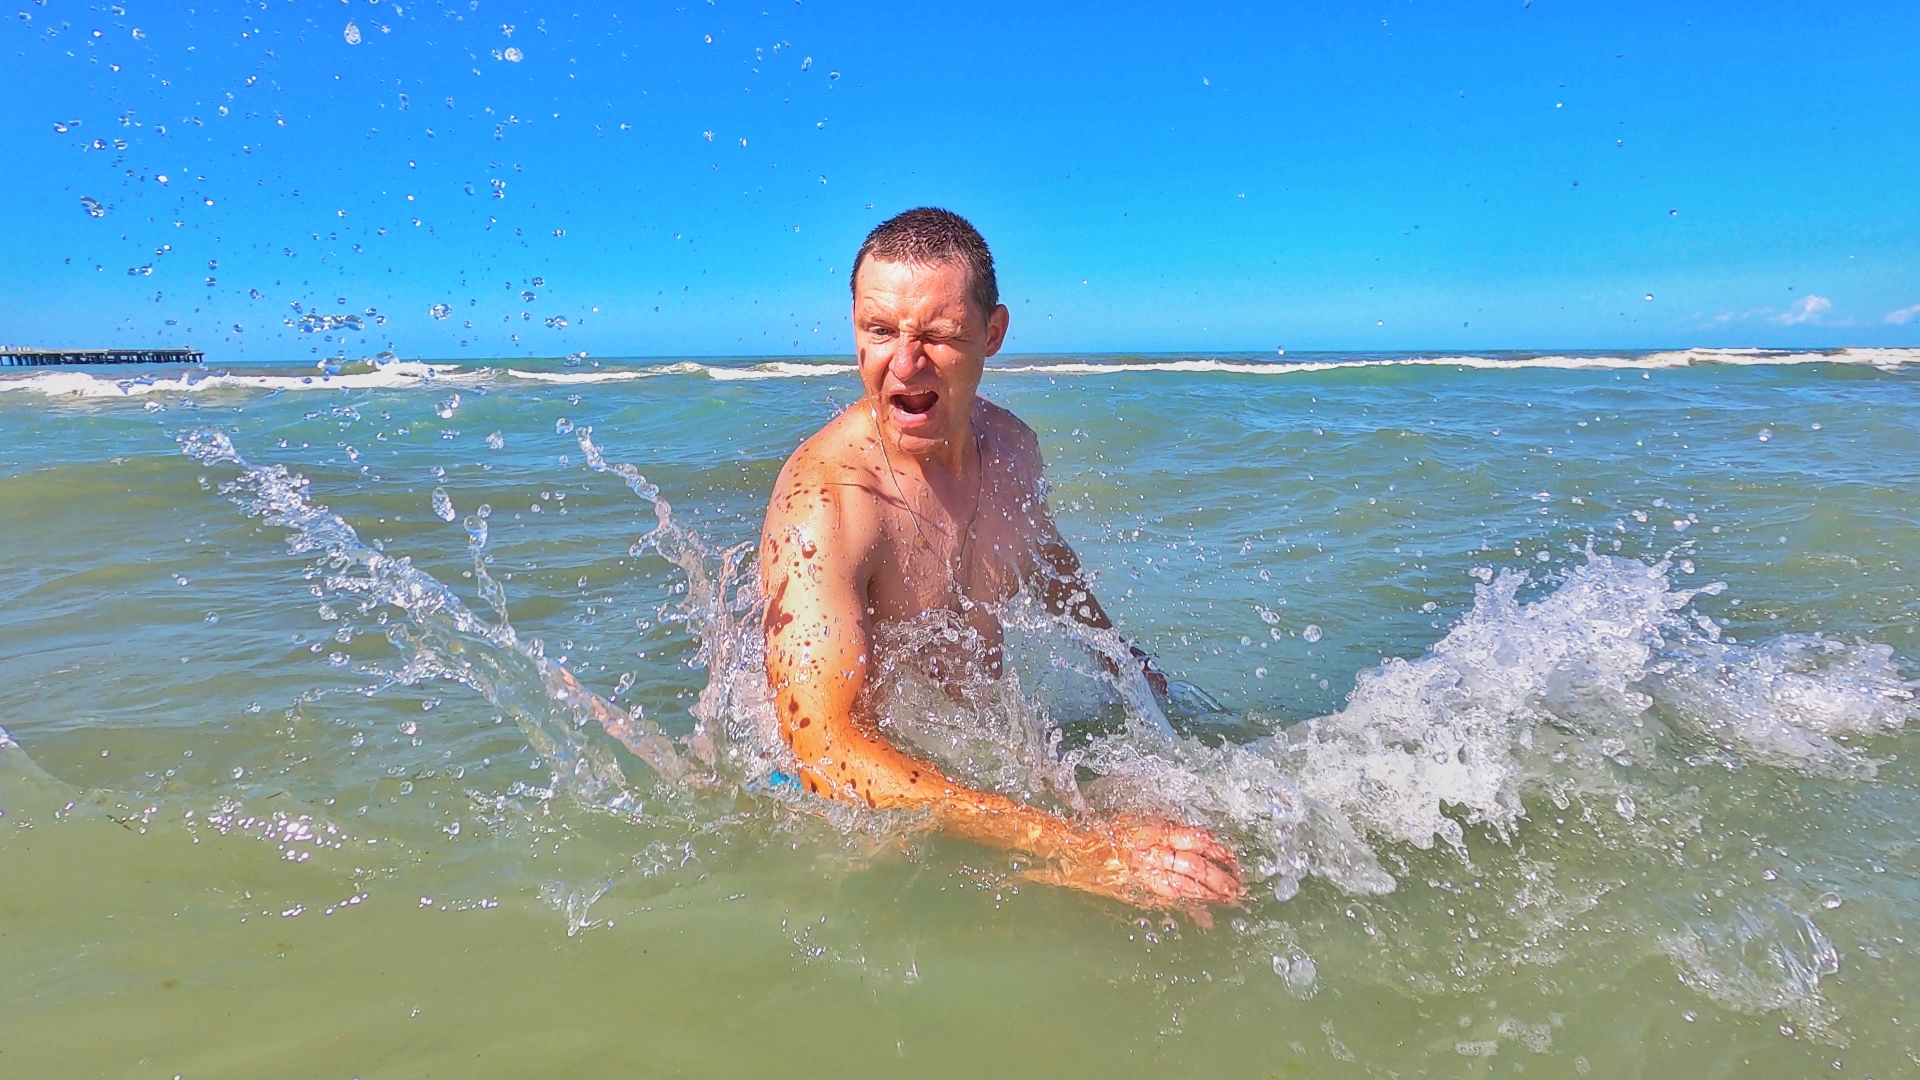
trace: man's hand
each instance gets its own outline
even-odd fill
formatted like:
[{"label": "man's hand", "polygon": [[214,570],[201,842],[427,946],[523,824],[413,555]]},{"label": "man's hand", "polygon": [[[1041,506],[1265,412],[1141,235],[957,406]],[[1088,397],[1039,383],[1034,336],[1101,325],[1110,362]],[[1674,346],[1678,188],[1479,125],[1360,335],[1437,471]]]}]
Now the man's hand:
[{"label": "man's hand", "polygon": [[1144,676],[1155,694],[1163,698],[1169,694],[1169,679],[1158,667],[1154,656],[1137,645],[1129,645],[1129,652],[1140,664]]},{"label": "man's hand", "polygon": [[1061,853],[1048,868],[1029,872],[1030,879],[1104,895],[1141,907],[1186,907],[1199,922],[1207,904],[1239,905],[1245,894],[1233,852],[1203,829],[1132,817],[1123,817],[1077,831],[1078,835],[1061,844]]}]

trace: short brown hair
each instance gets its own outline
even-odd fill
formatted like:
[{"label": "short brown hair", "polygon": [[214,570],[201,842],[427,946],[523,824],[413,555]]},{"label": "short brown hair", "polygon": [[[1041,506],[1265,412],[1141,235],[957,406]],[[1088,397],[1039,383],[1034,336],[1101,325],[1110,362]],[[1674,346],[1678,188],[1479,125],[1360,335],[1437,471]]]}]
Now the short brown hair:
[{"label": "short brown hair", "polygon": [[992,255],[983,237],[966,219],[948,210],[924,206],[900,213],[872,229],[858,250],[850,274],[850,289],[857,290],[857,272],[869,256],[891,262],[926,264],[941,263],[956,264],[966,268],[970,281],[969,298],[979,305],[983,315],[990,315],[1000,303]]}]

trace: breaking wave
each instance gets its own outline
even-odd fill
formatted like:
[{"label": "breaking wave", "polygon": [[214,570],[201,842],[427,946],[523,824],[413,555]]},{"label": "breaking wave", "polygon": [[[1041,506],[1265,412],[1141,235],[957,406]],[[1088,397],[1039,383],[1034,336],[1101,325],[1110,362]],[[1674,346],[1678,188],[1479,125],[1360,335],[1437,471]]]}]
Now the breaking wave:
[{"label": "breaking wave", "polygon": [[[38,394],[55,398],[110,399],[162,394],[254,389],[283,391],[406,388],[445,383],[519,381],[533,384],[586,385],[674,377],[694,377],[729,382],[844,376],[855,370],[845,362],[777,360],[753,364],[708,363],[691,360],[657,363],[609,361],[590,370],[548,371],[458,363],[394,360],[335,364],[317,374],[239,373],[215,371],[113,378],[70,369],[0,377],[0,392]],[[1115,357],[1081,360],[1035,358],[990,366],[986,375],[1044,375],[1057,378],[1167,373],[1279,376],[1351,369],[1425,367],[1485,370],[1670,370],[1701,366],[1792,366],[1822,364],[1858,366],[1892,372],[1920,362],[1920,349],[1848,348],[1828,350],[1694,349],[1640,354],[1350,356],[1315,354],[1309,359]]]}]

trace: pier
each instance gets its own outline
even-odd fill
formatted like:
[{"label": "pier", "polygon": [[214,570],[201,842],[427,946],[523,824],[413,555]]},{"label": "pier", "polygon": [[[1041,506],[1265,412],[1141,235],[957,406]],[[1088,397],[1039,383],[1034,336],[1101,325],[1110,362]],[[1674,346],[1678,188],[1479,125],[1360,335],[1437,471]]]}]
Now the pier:
[{"label": "pier", "polygon": [[200,364],[204,357],[203,351],[188,349],[80,349],[76,350],[0,347],[0,367],[103,364]]}]

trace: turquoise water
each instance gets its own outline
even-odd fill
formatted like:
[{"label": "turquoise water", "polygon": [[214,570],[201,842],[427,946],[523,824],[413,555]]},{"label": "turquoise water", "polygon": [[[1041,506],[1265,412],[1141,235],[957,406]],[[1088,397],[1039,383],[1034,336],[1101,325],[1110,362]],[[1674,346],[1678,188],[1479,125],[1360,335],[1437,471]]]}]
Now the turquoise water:
[{"label": "turquoise water", "polygon": [[[908,818],[825,807],[764,783],[778,756],[757,720],[753,598],[736,572],[785,453],[858,393],[835,362],[601,360],[175,372],[0,373],[0,872],[0,1072],[9,1075],[391,1075],[1102,1072],[1124,1075],[1911,1075],[1920,793],[1904,728],[1918,717],[1920,353],[1887,351],[1539,356],[1034,357],[997,361],[982,389],[1039,431],[1056,513],[1119,623],[1192,690],[1167,708],[1174,741],[1059,628],[1016,611],[1015,679],[968,708],[902,695],[890,723],[985,784],[1044,801],[1178,816],[1234,838],[1255,889],[1211,928],[1021,881],[1005,855],[925,834]],[[632,712],[614,738],[547,690],[557,663]]]}]

